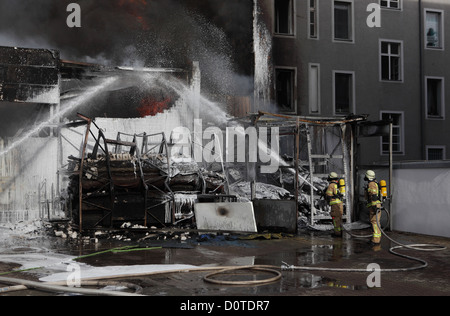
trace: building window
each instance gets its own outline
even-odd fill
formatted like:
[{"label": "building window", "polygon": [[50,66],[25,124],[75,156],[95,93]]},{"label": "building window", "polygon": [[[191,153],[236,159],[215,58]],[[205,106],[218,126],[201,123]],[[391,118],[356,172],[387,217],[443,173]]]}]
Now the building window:
[{"label": "building window", "polygon": [[309,104],[310,114],[320,114],[321,101],[320,92],[320,65],[318,64],[310,64],[309,67]]},{"label": "building window", "polygon": [[427,118],[437,118],[442,119],[445,115],[445,108],[444,85],[444,78],[426,77],[426,89],[427,111]]},{"label": "building window", "polygon": [[381,76],[381,80],[386,81],[397,81],[395,82],[403,81],[402,48],[402,42],[384,41],[380,41]]},{"label": "building window", "polygon": [[443,12],[439,11],[425,10],[425,37],[426,48],[435,49],[444,49],[443,38],[444,38],[443,33],[444,32],[443,27]]},{"label": "building window", "polygon": [[354,90],[354,74],[351,72],[334,72],[334,109],[335,115],[350,115],[353,111],[355,102],[354,101],[355,97]]},{"label": "building window", "polygon": [[427,159],[428,161],[432,161],[445,160],[446,158],[446,153],[445,146],[427,146]]},{"label": "building window", "polygon": [[382,8],[393,9],[400,10],[401,8],[401,0],[380,0],[380,5]]},{"label": "building window", "polygon": [[283,35],[294,35],[294,0],[275,0],[275,33]]},{"label": "building window", "polygon": [[353,41],[353,21],[352,2],[344,1],[334,1],[334,40],[339,41]]},{"label": "building window", "polygon": [[[404,142],[403,138],[404,132],[404,116],[403,112],[381,112],[381,120],[388,122],[392,121],[393,125],[393,154],[404,154]],[[387,156],[390,152],[389,148],[390,146],[390,136],[382,136],[382,154]]]},{"label": "building window", "polygon": [[320,0],[308,0],[309,2],[309,13],[308,17],[309,21],[309,38],[314,39],[318,39],[318,29],[319,25],[318,18],[319,17],[318,10],[318,1]]},{"label": "building window", "polygon": [[276,96],[277,104],[281,112],[296,113],[295,102],[296,73],[295,69],[279,68],[275,70],[276,76]]}]

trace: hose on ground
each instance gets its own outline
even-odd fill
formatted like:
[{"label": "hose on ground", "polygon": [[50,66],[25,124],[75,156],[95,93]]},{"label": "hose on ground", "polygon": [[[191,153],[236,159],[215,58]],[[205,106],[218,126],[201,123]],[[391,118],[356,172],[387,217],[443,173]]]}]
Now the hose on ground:
[{"label": "hose on ground", "polygon": [[[376,216],[377,220],[377,224],[381,231],[384,236],[393,243],[397,244],[398,246],[391,247],[389,251],[393,255],[397,256],[420,263],[420,266],[406,268],[384,269],[380,269],[379,272],[405,272],[423,269],[428,267],[429,265],[427,261],[421,259],[396,252],[395,250],[404,248],[412,250],[433,252],[436,251],[442,251],[448,249],[445,247],[440,245],[428,244],[414,244],[406,245],[399,242],[395,240],[388,236],[384,229],[381,227],[378,215],[383,211],[379,209]],[[286,270],[317,271],[342,272],[367,272],[371,270],[365,269],[341,268],[325,268],[317,267],[297,266],[293,266],[286,263],[282,261],[282,269]],[[363,236],[359,236],[355,235],[359,238],[363,238]],[[370,235],[365,238],[373,237]],[[348,234],[349,232],[346,230]],[[352,234],[349,235],[353,236]]]},{"label": "hose on ground", "polygon": [[[116,287],[120,287],[127,288],[134,291],[135,294],[142,294],[143,288],[138,285],[131,283],[120,282],[106,281],[80,281],[80,286],[106,287],[109,286]],[[21,291],[29,289],[26,285],[16,285],[15,286],[11,286],[3,288],[0,288],[0,294],[3,294],[11,292]],[[52,285],[62,285],[57,283],[46,283]],[[21,283],[18,279],[16,283]]]},{"label": "hose on ground", "polygon": [[[282,275],[280,271],[275,270],[268,266],[255,265],[253,266],[248,266],[238,267],[223,269],[217,272],[211,273],[204,277],[204,281],[210,283],[222,285],[244,285],[253,286],[267,284],[275,282],[281,279]],[[243,270],[250,270],[267,272],[276,275],[270,278],[260,280],[246,281],[233,281],[219,280],[212,278],[218,275],[230,273],[231,272],[241,271]]]},{"label": "hose on ground", "polygon": [[[371,234],[367,235],[361,235],[353,234],[348,228],[347,230],[343,224],[343,229],[345,233],[346,233],[352,237],[358,239],[365,239],[370,238],[374,235]],[[390,215],[389,210],[388,212],[386,208],[382,208],[382,211],[386,212],[388,220],[389,218],[390,220]],[[387,225],[388,226],[389,224],[389,220]],[[379,227],[381,227],[380,224]]]},{"label": "hose on ground", "polygon": [[[90,289],[64,286],[32,281],[20,279],[16,279],[3,277],[0,277],[0,282],[7,284],[15,284],[21,286],[25,286],[26,288],[30,288],[52,292],[63,293],[73,293],[85,295],[100,296],[141,296],[136,293],[131,293],[114,291],[94,289]],[[101,284],[101,282],[88,282],[84,285],[96,285]],[[131,286],[136,290],[139,290],[139,287],[135,286]],[[127,287],[130,286],[127,282]]]}]

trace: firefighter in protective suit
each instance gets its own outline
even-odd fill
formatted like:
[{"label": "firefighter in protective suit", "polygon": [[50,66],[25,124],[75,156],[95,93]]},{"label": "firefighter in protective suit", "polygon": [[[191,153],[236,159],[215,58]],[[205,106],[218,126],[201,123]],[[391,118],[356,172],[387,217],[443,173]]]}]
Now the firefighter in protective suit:
[{"label": "firefighter in protective suit", "polygon": [[340,191],[338,186],[339,178],[338,174],[334,172],[330,173],[328,180],[329,185],[325,194],[327,201],[331,207],[331,216],[333,220],[334,230],[334,236],[338,237],[342,237],[343,232],[342,221],[344,211],[343,200],[342,202],[343,197]]},{"label": "firefighter in protective suit", "polygon": [[370,221],[372,226],[373,232],[373,237],[371,243],[378,246],[381,242],[382,233],[378,225],[381,219],[381,206],[379,185],[376,181],[376,174],[373,170],[366,171],[365,180],[369,183],[365,189],[365,196],[367,203],[367,207],[369,210]]}]

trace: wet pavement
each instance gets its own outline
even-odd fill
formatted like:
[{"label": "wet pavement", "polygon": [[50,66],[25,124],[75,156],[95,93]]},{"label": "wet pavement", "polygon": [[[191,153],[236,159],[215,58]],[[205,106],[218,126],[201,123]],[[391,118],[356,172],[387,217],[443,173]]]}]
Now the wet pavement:
[{"label": "wet pavement", "polygon": [[[56,253],[78,257],[89,254],[97,254],[77,261],[88,266],[99,267],[149,265],[190,265],[198,267],[221,267],[259,265],[272,266],[274,270],[281,271],[281,279],[274,282],[260,285],[227,285],[205,282],[205,277],[213,271],[183,272],[129,277],[120,279],[140,286],[144,295],[161,297],[168,296],[304,296],[450,296],[450,239],[402,233],[388,233],[392,238],[405,244],[437,244],[447,247],[446,251],[424,252],[413,250],[399,250],[399,252],[425,260],[430,265],[426,268],[415,271],[399,272],[381,272],[376,280],[380,283],[375,287],[369,287],[367,281],[374,271],[362,272],[301,271],[280,270],[284,262],[289,265],[328,268],[365,269],[374,262],[384,269],[412,268],[421,264],[393,255],[388,251],[393,245],[386,237],[380,247],[373,247],[367,244],[367,240],[352,238],[346,235],[343,239],[333,237],[327,232],[307,232],[295,235],[267,235],[262,238],[249,239],[243,235],[193,236],[184,241],[176,240],[117,241],[109,239],[101,240],[97,243],[78,246],[59,239],[45,239],[45,245],[40,239],[16,241],[14,247],[0,253],[0,273],[18,267],[11,263],[1,263],[2,255],[27,254],[43,254],[50,249]],[[219,281],[240,281],[265,280],[273,277],[275,273],[268,271],[252,271],[246,270],[215,276]],[[7,275],[10,277],[37,280],[50,271],[44,270]],[[22,295],[58,295],[61,293],[46,293],[39,291],[29,290],[4,294],[9,296]],[[125,246],[137,246],[139,251],[111,252],[103,252]]]}]

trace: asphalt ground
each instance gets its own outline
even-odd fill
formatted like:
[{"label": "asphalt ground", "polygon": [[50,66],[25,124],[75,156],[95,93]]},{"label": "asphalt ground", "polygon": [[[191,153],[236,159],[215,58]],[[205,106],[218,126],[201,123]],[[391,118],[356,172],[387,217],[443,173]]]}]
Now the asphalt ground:
[{"label": "asphalt ground", "polygon": [[[417,297],[450,296],[450,239],[428,236],[395,232],[388,233],[391,238],[404,244],[436,244],[448,248],[441,251],[426,252],[406,249],[397,251],[427,261],[428,267],[412,271],[398,272],[377,272],[367,268],[372,264],[376,264],[382,269],[413,269],[422,265],[421,263],[390,254],[389,249],[394,246],[387,238],[383,238],[382,245],[374,247],[368,244],[366,239],[356,239],[346,235],[342,238],[333,238],[329,232],[315,232],[305,231],[295,235],[265,234],[259,235],[214,235],[192,236],[183,242],[178,239],[156,240],[146,240],[139,243],[140,248],[153,248],[153,250],[116,253],[108,252],[84,258],[80,262],[93,266],[100,267],[120,265],[179,264],[210,268],[237,266],[270,266],[272,271],[254,271],[246,270],[229,272],[212,276],[219,284],[204,281],[212,271],[182,272],[122,278],[118,281],[136,284],[142,288],[142,294],[154,298],[176,298],[174,308],[182,308],[185,302],[204,302],[213,299],[222,303],[222,298],[232,297],[236,299],[258,301],[258,298],[269,300],[289,299],[300,296],[317,297],[343,297],[347,296],[388,297],[396,296]],[[94,245],[85,245],[81,247],[58,242],[54,250],[65,254],[82,255],[99,253],[112,248],[134,245],[134,241],[121,242],[105,239]],[[358,269],[366,272],[302,271],[281,269],[283,263],[298,267],[304,266],[331,269]],[[67,295],[62,293],[47,293],[35,290],[6,293],[1,296],[44,296]],[[42,275],[37,271],[10,274],[9,277],[37,280]],[[10,271],[17,266],[0,262],[0,273]],[[276,276],[277,270],[281,277],[273,282],[264,283]],[[238,285],[226,285],[227,281],[245,283]],[[255,285],[249,283],[256,280],[261,284]],[[361,231],[354,234],[367,234],[367,231]],[[229,309],[234,307],[228,303]]]}]

